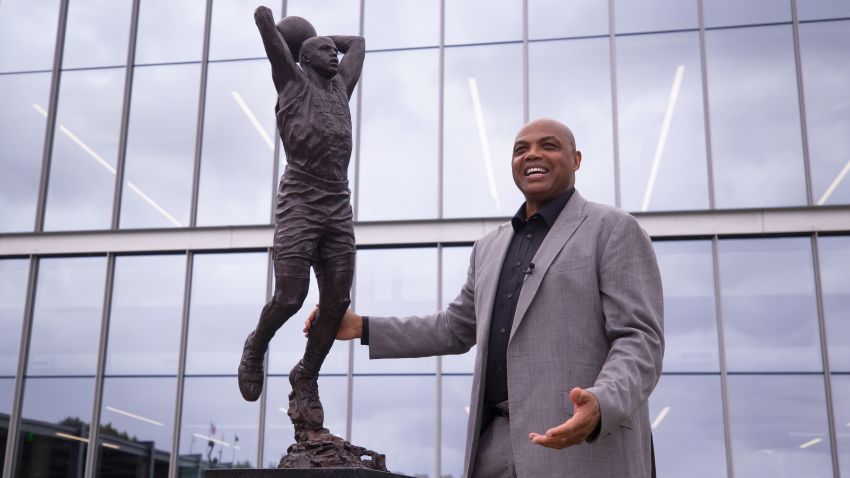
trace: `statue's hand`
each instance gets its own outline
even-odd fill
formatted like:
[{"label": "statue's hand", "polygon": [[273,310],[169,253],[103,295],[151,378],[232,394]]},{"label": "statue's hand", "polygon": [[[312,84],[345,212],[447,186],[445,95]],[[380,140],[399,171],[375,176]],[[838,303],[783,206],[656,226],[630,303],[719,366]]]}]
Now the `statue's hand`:
[{"label": "statue's hand", "polygon": [[[362,337],[362,316],[358,315],[348,308],[343,317],[336,335],[336,340],[350,340]],[[307,337],[312,326],[318,315],[319,309],[319,305],[317,305],[306,319],[303,331]]]}]

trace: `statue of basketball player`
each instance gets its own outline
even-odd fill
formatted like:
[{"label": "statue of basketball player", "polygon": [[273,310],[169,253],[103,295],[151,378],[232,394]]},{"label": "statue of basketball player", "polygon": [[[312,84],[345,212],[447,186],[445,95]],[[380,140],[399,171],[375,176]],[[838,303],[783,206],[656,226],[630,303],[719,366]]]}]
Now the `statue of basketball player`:
[{"label": "statue of basketball player", "polygon": [[[314,268],[320,292],[321,312],[310,332],[303,357],[288,375],[293,390],[289,397],[288,413],[295,427],[296,440],[300,442],[329,431],[323,428],[324,414],[319,399],[317,381],[319,370],[334,341],[341,320],[350,303],[349,296],[354,274],[355,246],[347,173],[352,147],[352,124],[348,104],[361,73],[365,55],[365,41],[361,36],[311,36],[300,45],[299,68],[294,55],[299,55],[298,40],[292,37],[315,35],[315,31],[305,19],[289,16],[281,22],[279,31],[270,9],[261,5],[254,14],[272,70],[272,76],[278,96],[275,112],[287,162],[276,200],[274,247],[275,290],[271,301],[263,308],[256,329],[247,337],[238,371],[239,389],[246,401],[256,401],[261,394],[263,385],[263,359],[269,343],[277,330],[300,309],[308,291],[310,266]],[[345,55],[338,61],[338,53]]]}]

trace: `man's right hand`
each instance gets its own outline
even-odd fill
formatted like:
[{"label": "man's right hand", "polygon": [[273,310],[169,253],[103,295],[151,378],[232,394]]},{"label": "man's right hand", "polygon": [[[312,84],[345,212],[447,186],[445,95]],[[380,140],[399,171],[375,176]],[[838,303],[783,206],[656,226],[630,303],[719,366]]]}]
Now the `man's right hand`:
[{"label": "man's right hand", "polygon": [[[337,340],[348,340],[357,339],[362,337],[362,325],[363,321],[362,316],[358,315],[348,308],[345,313],[341,321],[336,337]],[[305,324],[303,331],[306,337],[312,325],[318,314],[319,306],[317,305],[307,318]]]}]

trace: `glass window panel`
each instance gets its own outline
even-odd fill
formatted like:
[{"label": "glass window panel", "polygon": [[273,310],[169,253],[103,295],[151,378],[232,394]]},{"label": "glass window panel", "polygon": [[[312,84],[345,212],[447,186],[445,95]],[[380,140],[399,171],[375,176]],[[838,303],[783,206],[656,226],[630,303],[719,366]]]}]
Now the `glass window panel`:
[{"label": "glass window panel", "polygon": [[128,472],[148,468],[151,456],[155,457],[156,468],[162,468],[164,462],[166,472],[171,451],[176,393],[176,378],[117,378],[107,377],[104,382],[101,422],[99,476],[132,476]]},{"label": "glass window panel", "polygon": [[[258,7],[258,2],[254,0],[214,0],[212,6],[209,60],[248,58],[266,58],[264,47],[253,17],[254,10]],[[280,2],[265,2],[269,4],[276,20],[281,18]],[[269,71],[265,71],[266,75],[270,76]]]},{"label": "glass window panel", "polygon": [[440,2],[433,0],[367,0],[365,6],[364,36],[367,40],[367,47],[371,50],[393,48],[403,48],[429,46],[435,46],[439,45],[440,17]]},{"label": "glass window panel", "polygon": [[746,1],[726,0],[712,0],[707,2],[703,2],[705,27],[714,27],[764,23],[791,22],[791,2],[787,0],[750,0]]},{"label": "glass window panel", "polygon": [[27,293],[29,270],[29,259],[5,259],[0,261],[0,376],[15,376],[17,372],[18,360],[21,337],[21,329],[24,317]]},{"label": "glass window panel", "polygon": [[[614,188],[613,139],[610,73],[610,54],[609,39],[603,38],[566,41],[532,43],[529,47],[529,109],[531,118],[550,117],[561,121],[571,128],[575,136],[578,150],[582,152],[581,168],[576,172],[576,186],[583,196],[590,200],[613,205],[615,201]],[[506,139],[513,140],[517,131],[509,133],[505,131]],[[572,65],[581,65],[581,74],[576,74]],[[508,161],[510,148],[505,149],[505,165]],[[505,211],[507,215],[512,215],[514,211]],[[570,58],[569,62],[560,61],[564,58]]]},{"label": "glass window panel", "polygon": [[719,376],[677,376],[663,375],[651,396],[649,402],[657,470],[660,477],[675,477],[679,476],[713,478],[726,476],[726,463],[721,390]]},{"label": "glass window panel", "polygon": [[26,380],[22,411],[15,476],[23,478],[42,476],[61,476],[69,478],[82,478],[85,471],[85,459],[94,392],[94,378],[30,378]]},{"label": "glass window panel", "polygon": [[712,252],[710,241],[659,241],[652,243],[656,252],[664,286],[664,308],[665,312],[664,329],[666,343],[663,368],[664,372],[701,372],[712,371],[719,372],[719,365]]},{"label": "glass window panel", "polygon": [[[244,339],[255,325],[266,298],[268,270],[268,253],[199,254],[194,257],[187,350],[186,374],[235,374],[241,356]],[[234,382],[232,389],[237,389]]]},{"label": "glass window panel", "polygon": [[[443,247],[442,252],[442,303],[439,307],[444,308],[458,296],[467,279],[470,261],[472,246],[464,246],[460,247]],[[447,355],[442,357],[442,373],[473,373],[474,365],[477,349],[474,345],[467,353],[460,355]]]},{"label": "glass window panel", "polygon": [[708,209],[708,189],[704,116],[698,32],[683,32],[670,34],[627,36],[617,38],[617,60],[620,156],[622,208],[632,211],[691,209]]},{"label": "glass window panel", "polygon": [[717,30],[706,32],[706,54],[716,205],[721,208],[740,207],[768,207],[804,205],[806,201],[799,112],[791,26],[770,26],[765,27]]},{"label": "glass window panel", "polygon": [[850,372],[850,237],[818,237],[819,260],[827,342],[828,346],[830,369],[834,372]]},{"label": "glass window panel", "polygon": [[0,72],[38,70],[51,70],[53,65],[60,0],[47,0],[35,2],[28,0],[4,0],[0,6]]},{"label": "glass window panel", "polygon": [[[274,158],[274,144],[276,133],[274,110],[276,95],[267,60],[215,63],[209,66],[198,205],[198,224],[206,226],[219,225],[265,224],[270,222]],[[258,122],[263,126],[259,129],[254,125]]]},{"label": "glass window panel", "polygon": [[63,72],[60,88],[56,129],[51,164],[44,230],[72,230],[105,229],[110,228],[115,184],[116,162],[118,150],[125,68]]},{"label": "glass window panel", "polygon": [[763,239],[721,240],[719,244],[720,289],[722,302],[727,365],[729,371],[821,371],[822,367],[810,239],[806,238],[770,238]]},{"label": "glass window panel", "polygon": [[163,227],[185,227],[189,225],[192,179],[194,165],[200,68],[198,64],[180,65],[135,68],[134,74],[123,187],[120,224],[122,228]]},{"label": "glass window panel", "polygon": [[95,375],[106,275],[106,259],[102,257],[40,259],[27,372],[28,376],[51,375]]},{"label": "glass window panel", "polygon": [[472,376],[442,376],[441,421],[441,473],[443,477],[456,478],[463,477],[463,469],[468,425],[469,407],[472,383]]},{"label": "glass window panel", "polygon": [[[135,59],[136,64],[187,61],[200,61],[202,56],[206,2],[202,0],[143,0],[140,4],[137,32]],[[246,15],[241,15],[242,23],[253,24]]]},{"label": "glass window panel", "polygon": [[846,473],[850,468],[850,375],[832,375],[831,382],[833,398],[832,402],[834,407],[835,426],[837,438],[837,445],[839,457],[839,469]]},{"label": "glass window panel", "polygon": [[800,20],[811,20],[831,18],[845,18],[850,17],[850,4],[844,0],[806,0],[797,2],[798,16]]},{"label": "glass window panel", "polygon": [[728,377],[729,408],[735,476],[785,478],[804,476],[813,478],[833,476],[824,392],[823,377],[819,375],[773,376],[744,375]]},{"label": "glass window panel", "polygon": [[177,374],[178,356],[180,340],[186,267],[186,257],[182,255],[162,256],[123,256],[115,258],[115,264],[106,365],[106,374]]},{"label": "glass window panel", "polygon": [[[445,49],[445,53],[443,181],[444,185],[444,217],[512,216],[523,199],[513,181],[511,173],[511,154],[513,141],[523,122],[522,73],[522,46],[517,44],[509,44]],[[504,68],[513,64],[516,68]]]},{"label": "glass window panel", "polygon": [[687,29],[694,29],[698,27],[698,9],[697,0],[615,0],[614,12],[615,18],[615,29],[617,33],[624,33],[668,30]]},{"label": "glass window panel", "polygon": [[[523,7],[520,0],[495,0],[487,2],[486,8],[482,8],[482,4],[476,0],[452,0],[445,3],[445,43],[449,45],[503,41],[517,41],[522,40]],[[511,64],[508,62],[499,62],[500,65]],[[516,63],[518,70],[521,63]]]},{"label": "glass window panel", "polygon": [[236,377],[188,377],[185,382],[185,387],[178,462],[180,476],[202,476],[202,470],[210,468],[252,468],[256,466],[259,411],[259,402],[247,402],[241,396],[236,385]]},{"label": "glass window panel", "polygon": [[435,380],[433,376],[378,376],[374,377],[354,377],[352,431],[351,443],[386,455],[387,469],[395,473],[411,476],[434,476],[435,446]]},{"label": "glass window panel", "polygon": [[3,106],[0,110],[0,142],[3,146],[3,153],[0,158],[0,232],[27,232],[33,230],[41,170],[46,119],[35,106],[47,108],[51,76],[48,72],[17,75],[0,75],[0,102]]},{"label": "glass window panel", "polygon": [[800,25],[800,43],[804,85],[809,154],[812,177],[813,200],[817,205],[850,203],[850,158],[846,145],[847,132],[850,128],[850,96],[845,93],[850,90],[850,38],[850,21],[823,22]]},{"label": "glass window panel", "polygon": [[[269,377],[267,381],[268,390],[267,396],[264,462],[266,468],[276,468],[282,458],[287,452],[288,446],[294,442],[294,429],[287,413],[289,405],[288,395],[292,390],[287,377]],[[344,437],[346,432],[346,424],[348,385],[347,377],[333,376],[322,376],[319,380],[319,391],[325,417],[324,426],[334,435]],[[362,445],[355,442],[354,445]]]},{"label": "glass window panel", "polygon": [[529,39],[572,37],[590,35],[609,35],[608,2],[600,2],[596,0],[528,0]]},{"label": "glass window panel", "polygon": [[132,4],[132,0],[71,0],[69,4],[62,65],[62,69],[125,65],[127,60]]},{"label": "glass window panel", "polygon": [[[437,309],[437,265],[436,248],[407,248],[405,249],[371,249],[359,250],[358,255],[356,275],[355,302],[357,312],[369,316],[393,316],[400,317],[433,314]],[[368,348],[357,345],[355,349],[354,373],[413,372],[435,372],[436,359],[428,357],[405,359],[369,360]]]},{"label": "glass window panel", "polygon": [[430,49],[398,52],[370,53],[367,57],[363,80],[363,103],[358,220],[383,220],[432,218],[437,216],[438,172],[438,50]]},{"label": "glass window panel", "polygon": [[[360,19],[360,0],[324,0],[320,2],[313,0],[287,0],[286,9],[286,15],[300,16],[308,19],[315,28],[318,35],[326,36],[331,35],[360,35],[359,23]],[[367,48],[373,48],[369,43],[367,38]]]}]

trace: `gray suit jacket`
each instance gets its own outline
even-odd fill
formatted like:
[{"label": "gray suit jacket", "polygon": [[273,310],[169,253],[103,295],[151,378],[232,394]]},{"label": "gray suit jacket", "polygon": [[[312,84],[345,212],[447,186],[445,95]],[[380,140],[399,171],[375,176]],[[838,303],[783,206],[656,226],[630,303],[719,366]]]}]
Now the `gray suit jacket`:
[{"label": "gray suit jacket", "polygon": [[[507,356],[511,443],[518,477],[650,477],[650,428],[647,400],[661,373],[663,349],[663,311],[660,275],[650,239],[632,216],[616,208],[586,201],[576,191],[566,205],[533,258],[535,267],[522,287],[510,335]],[[428,317],[370,318],[370,358],[409,357],[464,353],[478,343],[472,388],[464,476],[472,474],[481,424],[488,337],[498,277],[513,231],[508,222],[480,239],[473,248],[467,280],[458,297],[444,310]],[[542,433],[570,418],[573,408],[568,392],[576,386],[590,390],[597,397],[601,411],[601,431],[595,439],[563,450],[553,450],[529,443],[528,432]]]}]

